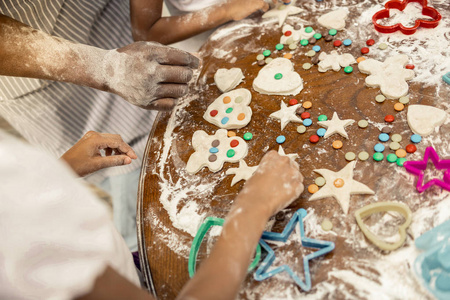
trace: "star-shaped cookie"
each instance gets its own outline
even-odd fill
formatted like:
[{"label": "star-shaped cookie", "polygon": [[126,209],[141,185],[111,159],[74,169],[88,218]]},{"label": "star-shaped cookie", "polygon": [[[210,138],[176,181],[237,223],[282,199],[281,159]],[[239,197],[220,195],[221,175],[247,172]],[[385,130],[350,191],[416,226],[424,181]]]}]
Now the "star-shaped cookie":
[{"label": "star-shaped cookie", "polygon": [[281,103],[281,109],[271,114],[270,115],[269,117],[277,119],[279,119],[281,124],[281,130],[283,130],[288,123],[291,122],[295,122],[302,123],[302,121],[296,114],[296,109],[302,104],[298,104],[288,107],[282,100]]},{"label": "star-shaped cookie", "polygon": [[279,24],[279,26],[283,25],[287,17],[288,16],[297,14],[303,11],[304,10],[300,8],[292,5],[292,1],[290,4],[287,4],[279,3],[273,8],[262,15],[262,18],[278,18]]},{"label": "star-shaped cookie", "polygon": [[226,171],[226,175],[235,175],[232,180],[231,185],[232,186],[238,182],[242,180],[248,180],[254,173],[258,167],[259,166],[255,166],[249,167],[244,160],[240,160],[239,163],[239,167],[237,168],[231,168]]},{"label": "star-shaped cookie", "polygon": [[335,133],[337,133],[344,137],[348,139],[348,135],[345,130],[345,127],[349,126],[355,122],[356,121],[352,119],[340,120],[336,112],[334,112],[331,120],[323,121],[319,121],[318,124],[323,127],[327,128],[327,130],[324,136],[325,139]]},{"label": "star-shaped cookie", "polygon": [[293,160],[294,160],[300,156],[296,153],[286,154],[284,150],[280,144],[278,151],[278,154],[281,156],[286,156]]},{"label": "star-shaped cookie", "polygon": [[373,195],[375,192],[365,185],[353,179],[353,172],[356,162],[354,161],[347,164],[344,168],[337,172],[326,169],[316,169],[315,172],[323,176],[327,183],[317,192],[310,197],[309,201],[317,200],[329,197],[333,197],[337,200],[345,214],[348,214],[349,206],[350,196],[354,194],[368,194]]}]

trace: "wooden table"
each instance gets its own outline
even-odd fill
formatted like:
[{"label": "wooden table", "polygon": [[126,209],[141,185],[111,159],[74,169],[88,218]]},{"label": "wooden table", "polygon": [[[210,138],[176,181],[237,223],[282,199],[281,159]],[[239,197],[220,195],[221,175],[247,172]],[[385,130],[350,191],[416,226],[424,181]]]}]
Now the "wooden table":
[{"label": "wooden table", "polygon": [[[245,160],[250,165],[256,165],[267,150],[279,148],[274,138],[281,134],[279,122],[268,118],[269,114],[280,108],[280,100],[286,101],[291,97],[259,95],[252,88],[252,81],[261,67],[255,64],[255,58],[267,44],[273,49],[280,36],[280,29],[275,27],[265,29],[261,35],[258,26],[248,26],[246,36],[227,35],[210,42],[202,49],[203,65],[195,87],[191,91],[191,101],[176,113],[160,113],[149,136],[140,178],[138,200],[138,226],[139,246],[144,276],[150,282],[149,289],[161,299],[174,299],[188,279],[186,251],[193,239],[191,235],[174,226],[166,207],[160,202],[161,192],[160,185],[163,180],[188,185],[190,180],[193,186],[204,184],[213,190],[193,190],[177,204],[178,210],[193,201],[199,205],[198,212],[208,216],[224,217],[236,195],[242,187],[242,182],[230,187],[232,176],[225,176],[224,171],[238,165],[226,163],[219,173],[211,173],[205,168],[192,178],[186,175],[183,168],[193,150],[191,144],[192,132],[201,129],[211,134],[218,129],[201,118],[207,106],[221,94],[213,84],[213,75],[218,68],[240,67],[246,76],[245,81],[237,87],[250,89],[253,96],[252,102],[253,116],[249,125],[235,132],[241,137],[246,132],[252,132],[255,138],[249,142],[249,153]],[[340,118],[369,119],[377,124],[383,124],[385,115],[394,114],[398,120],[391,125],[393,132],[403,135],[402,148],[409,144],[410,131],[406,119],[406,112],[394,112],[392,100],[380,104],[373,101],[379,93],[379,88],[367,88],[364,83],[365,75],[360,73],[355,64],[353,74],[329,71],[318,75],[316,66],[309,70],[302,70],[302,64],[311,60],[303,54],[309,49],[298,49],[293,60],[296,70],[304,80],[305,88],[296,98],[301,101],[313,101],[313,107],[309,110],[316,121],[306,134],[296,133],[296,124],[290,123],[282,133],[287,137],[283,147],[287,153],[299,152],[301,170],[305,177],[305,186],[311,184],[317,176],[312,169],[323,168],[338,171],[348,163],[343,157],[347,151],[372,153],[380,131],[377,125],[362,129],[355,124],[348,127],[349,141],[336,135],[312,145],[308,139],[319,127],[316,122],[318,115],[325,114],[330,119],[334,111],[338,112]],[[357,247],[348,244],[349,232],[356,229],[353,212],[364,205],[377,201],[397,200],[408,204],[413,212],[425,205],[435,209],[442,198],[442,192],[436,189],[429,193],[417,194],[412,181],[401,169],[385,161],[377,163],[370,159],[364,162],[358,161],[354,178],[376,191],[376,196],[352,195],[349,215],[343,215],[337,201],[330,199],[308,202],[310,195],[306,191],[288,208],[291,212],[301,207],[316,213],[319,221],[326,217],[333,222],[337,235],[325,237],[336,243],[336,249],[312,268],[321,268],[320,274],[313,277],[313,285],[329,280],[327,273],[348,264],[358,264],[368,273],[367,277],[375,281],[380,274],[369,265],[365,267],[361,262],[382,259],[384,254],[371,247]],[[434,87],[426,87],[419,83],[411,83],[409,95],[413,104],[434,105],[444,109],[439,100],[448,97],[448,89],[444,88],[438,93]],[[175,124],[169,153],[163,165],[159,165],[166,142],[164,138],[168,124],[174,120],[182,120],[182,124]],[[359,49],[370,35],[366,31],[354,31],[353,42],[359,44],[348,52],[360,57]],[[436,150],[446,153],[450,138],[441,134],[442,143],[435,143]],[[245,289],[258,289],[262,283],[254,282],[250,274],[243,285]],[[331,149],[331,142],[337,139],[344,141],[344,147],[339,150]],[[228,52],[224,60],[213,56],[213,49],[220,49]],[[328,53],[334,47],[322,39],[317,44]],[[288,220],[275,223],[273,230],[281,230]],[[348,292],[356,294],[357,287],[345,283]],[[274,280],[264,285],[268,290],[280,283]],[[364,240],[362,232],[354,232],[354,240]],[[421,156],[428,143],[417,145]],[[443,125],[440,132],[450,132],[450,125]],[[414,247],[410,237],[405,247]],[[326,31],[317,25],[311,25],[320,32]],[[344,298],[340,292],[336,291],[335,297]],[[174,188],[174,195],[182,190]],[[332,278],[332,282],[337,283],[340,279]],[[176,240],[182,247],[174,246]],[[234,47],[236,43],[240,45],[239,49]],[[208,89],[198,88],[209,85]],[[432,220],[428,226],[434,227]],[[351,24],[347,29],[352,32]],[[248,297],[243,293],[240,298]]]}]

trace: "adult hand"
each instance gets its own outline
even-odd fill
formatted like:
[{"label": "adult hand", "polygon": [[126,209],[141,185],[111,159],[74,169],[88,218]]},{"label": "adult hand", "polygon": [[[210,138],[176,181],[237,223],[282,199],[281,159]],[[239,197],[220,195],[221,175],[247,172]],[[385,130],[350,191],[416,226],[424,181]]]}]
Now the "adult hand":
[{"label": "adult hand", "polygon": [[240,194],[246,199],[238,199],[238,201],[252,202],[251,205],[255,207],[261,207],[267,209],[267,213],[271,216],[287,206],[293,201],[298,198],[304,189],[303,182],[303,177],[299,170],[299,166],[296,162],[285,156],[281,156],[276,152],[272,150],[265,155],[261,161],[258,168],[252,177],[246,183]]},{"label": "adult hand", "polygon": [[[100,133],[93,131],[89,131],[72,147],[61,157],[79,176],[84,176],[99,170],[110,167],[130,164],[132,160],[137,158],[136,154],[130,146],[121,139],[120,135],[114,134]],[[105,150],[105,156],[102,156],[101,150]]]},{"label": "adult hand", "polygon": [[119,95],[129,102],[135,105],[146,109],[167,110],[171,109],[176,105],[177,99],[185,95],[188,91],[188,87],[187,83],[191,80],[193,73],[192,69],[198,67],[199,63],[198,58],[184,51],[152,42],[137,42],[115,50],[111,50],[105,55],[104,66],[105,81],[109,91]]}]

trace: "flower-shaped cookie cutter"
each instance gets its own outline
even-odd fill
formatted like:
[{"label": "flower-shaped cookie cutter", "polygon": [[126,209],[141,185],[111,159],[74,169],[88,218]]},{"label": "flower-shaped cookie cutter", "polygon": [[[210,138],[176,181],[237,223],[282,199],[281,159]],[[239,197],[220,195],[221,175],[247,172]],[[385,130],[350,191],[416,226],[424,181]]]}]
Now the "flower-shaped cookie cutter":
[{"label": "flower-shaped cookie cutter", "polygon": [[[416,188],[419,193],[421,193],[432,186],[436,185],[450,192],[450,159],[445,160],[440,158],[433,147],[427,147],[424,156],[423,160],[415,161],[408,161],[404,163],[404,167],[408,172],[413,174],[418,177]],[[425,175],[424,173],[427,168],[429,158],[437,170],[445,170],[443,177],[443,179],[439,179],[435,178],[423,184]]]},{"label": "flower-shaped cookie cutter", "polygon": [[[412,213],[409,207],[403,203],[397,202],[377,202],[365,206],[357,210],[354,214],[356,221],[363,233],[366,237],[368,239],[379,248],[383,250],[391,251],[396,249],[403,245],[406,239],[406,228],[411,224],[412,218]],[[387,212],[389,211],[394,211],[399,213],[405,218],[405,222],[399,226],[398,231],[400,236],[399,240],[394,243],[389,243],[382,240],[369,230],[364,223],[363,219],[375,213],[383,212]]]},{"label": "flower-shaped cookie cutter", "polygon": [[[188,265],[188,271],[191,278],[194,276],[196,268],[196,263],[198,252],[205,235],[212,226],[223,226],[225,220],[220,218],[211,217],[207,217],[203,223],[200,227],[193,241],[190,252],[189,256]],[[253,270],[258,264],[261,258],[261,247],[258,243],[256,250],[255,257],[253,261],[248,268],[249,272]]]},{"label": "flower-shaped cookie cutter", "polygon": [[[386,3],[384,9],[375,13],[372,18],[372,21],[376,30],[382,33],[392,33],[399,30],[404,34],[409,35],[414,34],[419,27],[430,28],[435,28],[439,23],[442,17],[440,13],[435,9],[427,5],[427,0],[391,0]],[[430,17],[434,20],[416,20],[414,27],[405,27],[400,23],[390,26],[384,26],[377,23],[378,20],[390,17],[390,9],[397,9],[403,11],[410,2],[416,2],[422,5],[422,14]]]}]

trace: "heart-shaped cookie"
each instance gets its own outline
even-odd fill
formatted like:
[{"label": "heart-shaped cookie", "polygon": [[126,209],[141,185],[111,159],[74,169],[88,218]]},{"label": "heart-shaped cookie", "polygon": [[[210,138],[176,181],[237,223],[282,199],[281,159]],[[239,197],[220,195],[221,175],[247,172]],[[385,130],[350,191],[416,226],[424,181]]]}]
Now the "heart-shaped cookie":
[{"label": "heart-shaped cookie", "polygon": [[[402,203],[396,202],[379,202],[370,204],[359,209],[354,213],[357,223],[366,237],[368,239],[379,248],[383,250],[391,251],[396,249],[403,245],[403,244],[406,239],[406,228],[410,225],[412,218],[412,213],[408,206]],[[375,213],[382,212],[386,212],[388,211],[394,211],[399,213],[404,216],[405,220],[403,224],[399,226],[398,230],[400,235],[400,239],[394,243],[389,243],[381,239],[376,235],[370,231],[364,223],[363,219]]]},{"label": "heart-shaped cookie", "polygon": [[241,82],[244,77],[242,70],[239,68],[235,68],[227,69],[223,68],[217,70],[214,76],[214,80],[216,84],[220,91],[225,92],[227,92],[235,88]]},{"label": "heart-shaped cookie", "polygon": [[292,62],[288,59],[284,58],[276,58],[260,70],[253,82],[253,86],[254,90],[262,94],[275,95],[297,95],[303,88],[303,81],[299,74],[295,72]]},{"label": "heart-shaped cookie", "polygon": [[434,129],[444,123],[447,117],[447,113],[445,111],[432,106],[422,105],[410,105],[408,109],[407,119],[409,126],[413,132],[422,136],[426,136],[433,133]]}]

